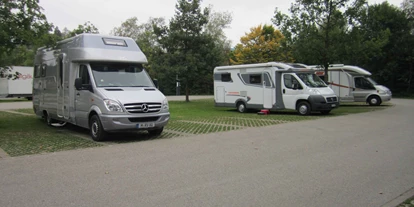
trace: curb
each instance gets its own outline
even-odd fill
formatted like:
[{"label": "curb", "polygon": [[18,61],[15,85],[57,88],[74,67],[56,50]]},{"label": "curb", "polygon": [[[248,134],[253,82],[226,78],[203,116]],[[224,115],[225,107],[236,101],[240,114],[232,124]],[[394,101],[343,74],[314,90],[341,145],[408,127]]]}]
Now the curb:
[{"label": "curb", "polygon": [[393,199],[381,206],[382,207],[396,207],[398,206],[413,196],[414,196],[414,187],[411,188],[400,195]]},{"label": "curb", "polygon": [[10,157],[4,150],[0,148],[0,159],[6,158]]}]

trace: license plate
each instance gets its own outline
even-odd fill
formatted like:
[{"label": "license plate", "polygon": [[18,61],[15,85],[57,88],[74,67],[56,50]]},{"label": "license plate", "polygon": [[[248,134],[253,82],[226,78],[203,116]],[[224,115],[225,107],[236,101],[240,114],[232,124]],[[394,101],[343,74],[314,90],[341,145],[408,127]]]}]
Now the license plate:
[{"label": "license plate", "polygon": [[139,123],[141,124],[137,124],[136,127],[139,128],[150,128],[155,126],[155,123]]},{"label": "license plate", "polygon": [[331,107],[336,107],[336,104],[332,104]]}]

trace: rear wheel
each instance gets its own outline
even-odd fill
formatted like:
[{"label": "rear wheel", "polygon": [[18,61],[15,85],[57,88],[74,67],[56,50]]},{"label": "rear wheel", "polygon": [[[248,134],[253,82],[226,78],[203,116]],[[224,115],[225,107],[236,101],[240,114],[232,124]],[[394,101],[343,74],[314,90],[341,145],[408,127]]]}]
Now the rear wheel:
[{"label": "rear wheel", "polygon": [[297,108],[298,113],[301,115],[309,115],[311,111],[311,107],[309,103],[305,101],[301,101],[303,102],[298,103]]},{"label": "rear wheel", "polygon": [[152,130],[148,130],[148,133],[152,136],[157,136],[162,135],[160,134],[164,131],[163,130],[164,127],[161,128]]},{"label": "rear wheel", "polygon": [[98,116],[97,115],[93,115],[90,119],[90,134],[93,140],[96,141],[102,141],[106,138],[107,134],[105,130],[104,130],[100,120]]},{"label": "rear wheel", "polygon": [[237,105],[237,110],[241,113],[247,112],[246,111],[246,106],[243,102],[239,102]]},{"label": "rear wheel", "polygon": [[381,104],[381,99],[377,96],[372,96],[368,98],[368,101],[369,105],[373,106],[377,106]]}]

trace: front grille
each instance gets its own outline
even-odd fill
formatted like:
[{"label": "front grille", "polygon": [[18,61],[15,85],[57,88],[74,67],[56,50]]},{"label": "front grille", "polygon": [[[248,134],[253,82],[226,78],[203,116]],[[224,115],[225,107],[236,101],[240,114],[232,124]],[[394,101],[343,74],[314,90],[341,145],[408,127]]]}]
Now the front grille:
[{"label": "front grille", "polygon": [[152,113],[159,112],[161,109],[161,103],[132,103],[128,104],[124,104],[125,109],[130,113]]},{"label": "front grille", "polygon": [[128,118],[130,122],[153,122],[157,121],[160,117],[161,116],[156,116],[154,117],[140,117],[132,118]]},{"label": "front grille", "polygon": [[327,103],[336,102],[337,102],[337,97],[328,97],[326,98],[327,102]]}]

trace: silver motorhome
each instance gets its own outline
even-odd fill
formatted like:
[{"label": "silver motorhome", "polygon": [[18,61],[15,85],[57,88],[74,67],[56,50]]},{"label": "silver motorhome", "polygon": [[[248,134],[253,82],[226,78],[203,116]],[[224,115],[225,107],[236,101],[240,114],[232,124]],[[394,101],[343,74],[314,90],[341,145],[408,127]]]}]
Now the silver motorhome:
[{"label": "silver motorhome", "polygon": [[150,134],[159,135],[167,124],[170,116],[167,98],[159,91],[143,66],[147,62],[147,58],[133,39],[125,37],[111,36],[96,34],[80,34],[80,35],[58,42],[54,48],[39,48],[36,55],[35,60],[33,87],[33,108],[36,114],[45,119],[48,125],[63,124],[69,123],[89,129],[91,137],[96,141],[104,140],[108,132],[147,130]]},{"label": "silver motorhome", "polygon": [[[365,102],[371,105],[379,105],[384,102],[390,101],[392,97],[392,93],[390,89],[386,87],[375,82],[371,77],[372,74],[368,71],[360,67],[351,65],[337,64],[333,64],[328,67],[329,80],[327,81],[330,87],[332,88],[339,98],[340,102]],[[324,76],[324,68],[320,66],[311,66],[314,68],[319,70],[319,75]]]},{"label": "silver motorhome", "polygon": [[214,69],[214,89],[215,105],[223,107],[234,107],[240,112],[244,112],[248,109],[266,109],[275,110],[288,109],[297,110],[300,115],[307,115],[314,111],[318,111],[323,114],[327,114],[333,109],[338,107],[337,95],[316,75],[314,70],[308,69],[306,65],[295,63],[267,62],[269,63],[263,63],[227,66],[219,66]]}]

